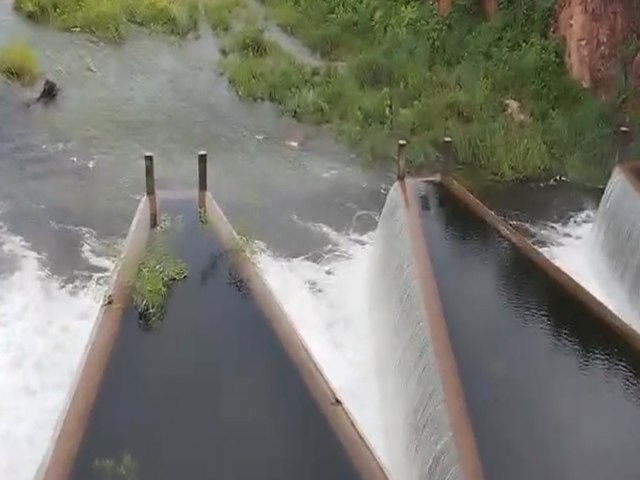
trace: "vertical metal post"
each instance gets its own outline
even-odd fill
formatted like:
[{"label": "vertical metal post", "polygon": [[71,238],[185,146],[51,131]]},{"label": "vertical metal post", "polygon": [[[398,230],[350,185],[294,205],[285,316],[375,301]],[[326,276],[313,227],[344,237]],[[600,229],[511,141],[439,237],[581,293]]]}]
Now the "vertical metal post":
[{"label": "vertical metal post", "polygon": [[616,164],[620,164],[626,162],[628,158],[628,149],[631,142],[631,132],[628,126],[622,126],[618,128],[617,135],[617,139]]},{"label": "vertical metal post", "polygon": [[398,142],[397,155],[396,159],[397,163],[397,180],[402,181],[406,178],[406,154],[407,140],[399,140]]},{"label": "vertical metal post", "polygon": [[453,141],[451,137],[446,136],[443,140],[442,155],[440,168],[440,172],[441,176],[449,176],[453,169]]},{"label": "vertical metal post", "polygon": [[157,225],[157,220],[158,214],[156,193],[155,188],[154,165],[154,159],[153,154],[149,153],[144,154],[145,168],[146,193],[149,204],[150,220],[150,224],[151,228],[155,228]]},{"label": "vertical metal post", "polygon": [[207,151],[201,151],[198,155],[198,207],[201,209],[206,209],[207,176]]}]

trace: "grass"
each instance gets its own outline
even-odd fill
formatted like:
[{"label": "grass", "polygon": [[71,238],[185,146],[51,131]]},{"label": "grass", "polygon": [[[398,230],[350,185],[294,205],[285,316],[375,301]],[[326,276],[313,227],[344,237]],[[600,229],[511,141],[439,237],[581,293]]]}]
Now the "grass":
[{"label": "grass", "polygon": [[230,30],[232,26],[232,22],[234,15],[245,7],[245,3],[244,0],[209,0],[204,3],[204,11],[205,17],[211,27],[216,31],[220,31],[225,32]]},{"label": "grass", "polygon": [[201,10],[200,0],[14,0],[14,8],[34,22],[46,23],[64,31],[82,31],[103,39],[117,41],[125,38],[131,24],[142,26],[151,31],[181,36],[187,35],[198,27]]},{"label": "grass", "polygon": [[35,52],[24,41],[16,40],[6,45],[0,49],[0,74],[9,80],[27,86],[32,85],[37,79],[39,75],[39,69],[38,58]]},{"label": "grass", "polygon": [[170,219],[165,217],[161,222],[156,231],[152,232],[152,238],[142,261],[138,269],[134,285],[133,300],[134,306],[138,312],[141,328],[146,329],[151,329],[161,321],[164,316],[166,302],[171,285],[186,278],[188,274],[187,267],[183,262],[172,255],[167,236],[171,228]]},{"label": "grass", "polygon": [[99,480],[139,480],[139,469],[138,464],[130,454],[126,453],[122,455],[121,459],[117,461],[113,459],[98,459],[94,462],[93,469],[97,473]]},{"label": "grass", "polygon": [[[240,96],[252,100],[274,102],[285,113],[306,122],[331,125],[367,159],[390,159],[397,138],[409,139],[408,159],[412,168],[432,165],[439,157],[439,147],[444,136],[452,136],[459,165],[496,180],[507,181],[550,178],[558,175],[590,183],[600,183],[609,175],[614,157],[614,128],[620,120],[640,125],[637,116],[624,107],[630,87],[623,81],[622,91],[602,103],[566,75],[561,44],[549,36],[554,4],[552,0],[501,0],[497,19],[486,23],[476,0],[457,0],[449,17],[440,18],[433,3],[414,0],[370,0],[355,2],[348,0],[263,0],[269,14],[278,24],[328,60],[325,68],[312,68],[294,60],[278,46],[264,39],[258,42],[255,24],[229,31],[221,67]],[[632,147],[640,153],[640,141]]]},{"label": "grass", "polygon": [[206,209],[202,207],[199,207],[198,211],[198,215],[199,223],[202,225],[207,225],[208,223],[208,218]]}]

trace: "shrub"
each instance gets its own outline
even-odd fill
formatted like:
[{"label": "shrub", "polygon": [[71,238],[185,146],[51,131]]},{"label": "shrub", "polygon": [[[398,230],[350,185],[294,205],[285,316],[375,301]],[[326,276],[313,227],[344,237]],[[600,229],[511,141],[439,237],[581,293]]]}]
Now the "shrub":
[{"label": "shrub", "polygon": [[38,59],[36,54],[24,41],[15,41],[8,44],[0,49],[0,73],[12,82],[16,82],[27,86],[35,83],[39,75]]},{"label": "shrub", "polygon": [[139,322],[142,329],[151,329],[164,317],[165,307],[171,285],[186,278],[188,272],[185,264],[173,256],[169,247],[167,235],[170,228],[170,219],[164,218],[156,231],[152,232],[153,236],[138,270],[133,288],[133,303],[139,315]]}]

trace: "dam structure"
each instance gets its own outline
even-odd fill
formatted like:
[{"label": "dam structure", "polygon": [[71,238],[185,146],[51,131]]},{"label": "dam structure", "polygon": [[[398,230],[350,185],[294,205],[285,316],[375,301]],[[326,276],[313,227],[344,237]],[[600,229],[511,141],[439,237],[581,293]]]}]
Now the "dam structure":
[{"label": "dam structure", "polygon": [[[443,165],[442,174],[426,179],[405,177],[402,143],[398,155],[398,182],[391,188],[376,232],[370,282],[371,315],[376,329],[378,367],[383,405],[389,407],[381,413],[391,473],[397,478],[425,479],[476,478],[503,480],[637,478],[640,467],[636,446],[640,440],[640,334],[541,253],[502,218],[492,212],[448,174],[451,165]],[[610,266],[637,301],[639,244],[637,240],[640,202],[633,183],[638,171],[634,164],[616,168],[600,208],[601,220],[594,233],[608,243],[609,255],[621,257]],[[618,210],[606,219],[608,209]]]},{"label": "dam structure", "polygon": [[[145,157],[147,186],[84,358],[75,387],[37,478],[47,480],[92,480],[98,466],[121,459],[136,466],[140,479],[175,480],[179,478],[389,480],[599,480],[607,478],[637,480],[640,464],[640,334],[543,255],[506,221],[491,211],[450,175],[450,161],[432,178],[409,178],[406,173],[405,143],[399,143],[397,180],[389,192],[375,232],[367,282],[357,287],[367,292],[379,397],[383,452],[375,452],[270,290],[252,260],[244,238],[236,234],[207,189],[207,154],[198,155],[198,190],[155,192],[152,155]],[[595,234],[621,283],[637,280],[637,189],[638,170],[631,164],[616,167],[602,203]],[[173,286],[167,299],[165,318],[157,329],[140,329],[140,314],[131,302],[132,279],[165,215],[173,220],[172,249],[187,267],[188,276]]]},{"label": "dam structure", "polygon": [[[166,480],[205,478],[237,480],[301,478],[309,479],[386,480],[387,474],[350,417],[254,267],[242,238],[238,237],[207,190],[207,155],[202,153],[198,156],[199,190],[155,192],[152,155],[146,155],[147,191],[139,206],[126,242],[124,253],[99,316],[73,394],[61,420],[53,444],[37,475],[44,480],[79,480],[100,479],[103,468],[111,468],[110,475],[127,473],[132,478]],[[172,253],[185,264],[188,276],[171,287],[161,323],[152,328],[141,328],[141,315],[131,302],[132,275],[138,269],[152,238],[167,227],[166,218],[171,220],[169,241]]]}]

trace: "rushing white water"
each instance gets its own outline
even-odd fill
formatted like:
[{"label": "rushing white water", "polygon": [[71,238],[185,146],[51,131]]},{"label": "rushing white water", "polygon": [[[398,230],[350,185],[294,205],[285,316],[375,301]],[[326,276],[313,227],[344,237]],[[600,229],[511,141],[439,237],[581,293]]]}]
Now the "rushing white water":
[{"label": "rushing white water", "polygon": [[266,252],[261,255],[258,263],[275,294],[293,320],[332,383],[393,478],[406,480],[428,478],[437,480],[458,478],[457,459],[443,402],[443,396],[430,341],[424,326],[424,311],[409,248],[403,210],[398,201],[398,191],[394,188],[389,195],[377,231],[365,236],[341,235],[323,226],[309,226],[325,232],[334,245],[334,253],[325,255],[319,263],[306,258],[280,259]]},{"label": "rushing white water", "polygon": [[[602,254],[602,267],[616,283],[622,296],[630,303],[637,303],[640,296],[640,194],[631,183],[631,173],[627,173],[617,167],[613,172],[599,206],[592,234],[592,240],[594,247]],[[640,323],[635,323],[636,328],[640,328]]]},{"label": "rushing white water", "polygon": [[[410,344],[418,337],[405,328],[408,338],[392,340],[375,315],[392,317],[398,331],[403,331],[397,323],[412,317],[411,276],[406,264],[388,265],[384,263],[388,249],[400,252],[401,224],[391,195],[378,230],[364,235],[337,232],[324,225],[299,223],[314,232],[324,234],[331,246],[300,258],[281,258],[262,248],[257,255],[257,262],[274,293],[292,319],[347,408],[395,479],[421,478],[411,468],[436,468],[437,472],[428,478],[456,478],[451,457],[444,453],[442,463],[429,463],[431,457],[418,447],[415,436],[435,431],[409,431],[412,425],[393,428],[388,418],[419,418],[430,413],[428,407],[414,413],[406,403],[398,393],[410,389],[426,392],[425,404],[434,401],[438,404],[437,374],[431,370],[428,349],[416,349],[419,358],[412,358]],[[87,240],[81,249],[82,255],[104,273],[83,277],[80,284],[66,286],[46,270],[46,259],[33,252],[26,242],[0,226],[0,446],[0,479],[31,480],[51,439],[51,435],[66,401],[91,329],[104,286],[104,276],[113,263],[97,251],[89,229],[81,231]],[[640,326],[638,315],[603,268],[591,235],[597,213],[588,210],[575,214],[568,223],[534,225],[536,239],[543,243],[542,251],[632,325]],[[426,441],[445,449],[448,436],[433,436]],[[419,376],[408,381],[402,369],[409,363]],[[382,277],[376,299],[372,298],[371,281]],[[402,286],[396,288],[397,298],[392,302],[388,297],[391,284]],[[386,357],[380,355],[380,341],[388,341]],[[394,392],[387,388],[392,382],[401,383]],[[402,352],[405,357],[391,358],[391,352]],[[392,347],[393,342],[404,342],[402,347]],[[380,394],[385,391],[395,394],[390,397]]]},{"label": "rushing white water", "polygon": [[366,287],[372,250],[373,234],[359,235],[353,233],[341,234],[324,225],[305,224],[308,228],[325,234],[332,245],[321,253],[320,260],[312,260],[313,255],[297,258],[280,258],[263,249],[255,260],[273,292],[292,320],[344,404],[383,461],[387,459],[382,433],[379,423],[380,413],[379,390],[374,370],[373,329],[368,312],[368,303]]},{"label": "rushing white water", "polygon": [[11,234],[0,224],[0,258],[6,267],[0,276],[0,399],[0,479],[31,480],[34,476],[42,457],[49,445],[55,426],[66,400],[97,311],[98,299],[103,288],[100,274],[80,285],[63,286],[60,280],[50,275],[44,266],[44,258],[33,252],[23,239]]},{"label": "rushing white water", "polygon": [[627,298],[625,290],[620,281],[612,276],[610,270],[607,266],[607,261],[599,247],[598,234],[596,228],[596,212],[592,210],[585,210],[574,215],[565,223],[561,224],[547,223],[535,225],[533,229],[536,234],[536,238],[543,241],[544,245],[541,250],[545,255],[570,275],[621,318],[635,328],[640,330],[640,308]]}]

